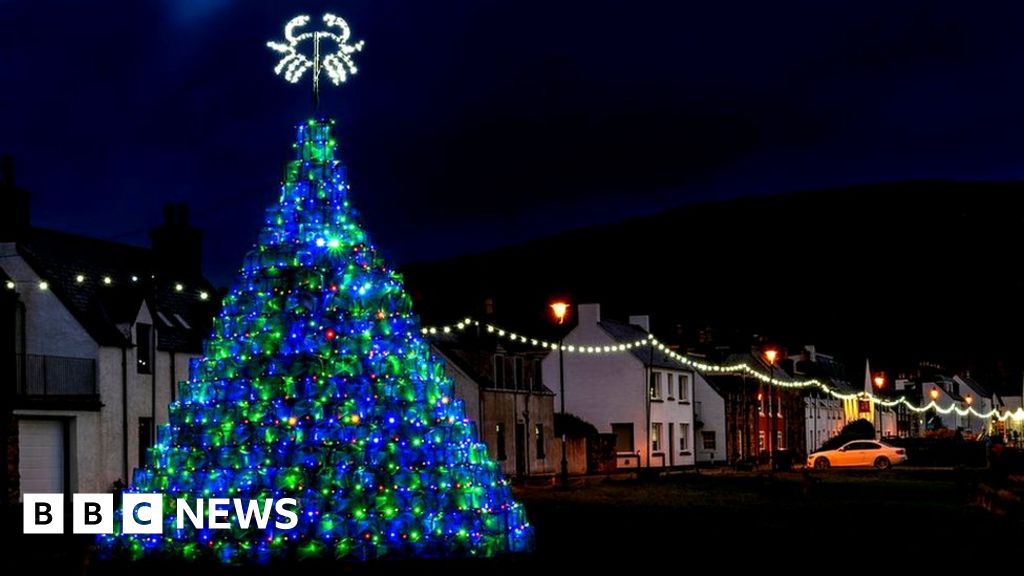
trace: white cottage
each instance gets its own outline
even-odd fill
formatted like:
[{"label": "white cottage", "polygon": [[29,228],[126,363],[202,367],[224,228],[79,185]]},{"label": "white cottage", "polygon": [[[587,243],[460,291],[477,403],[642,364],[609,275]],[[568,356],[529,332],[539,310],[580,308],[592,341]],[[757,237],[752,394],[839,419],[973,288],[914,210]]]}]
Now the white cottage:
[{"label": "white cottage", "polygon": [[543,381],[556,393],[555,406],[560,406],[560,387],[564,385],[566,411],[591,423],[602,433],[613,433],[616,439],[617,464],[619,468],[691,466],[695,464],[693,387],[694,371],[650,345],[635,346],[617,352],[611,349],[646,340],[649,334],[649,322],[647,316],[631,316],[628,323],[601,319],[599,304],[582,304],[578,306],[577,323],[562,339],[566,348],[593,347],[601,352],[563,352],[564,384],[559,379],[559,352],[549,353],[542,363]]},{"label": "white cottage", "polygon": [[0,324],[2,353],[0,383],[7,391],[3,408],[8,459],[7,492],[12,500],[26,493],[110,492],[115,481],[128,482],[154,440],[155,426],[167,421],[168,403],[176,398],[176,384],[187,379],[190,359],[198,356],[216,306],[213,289],[199,272],[200,232],[189,226],[183,205],[167,210],[167,224],[153,232],[153,250],[29,227],[26,222],[0,221]]}]

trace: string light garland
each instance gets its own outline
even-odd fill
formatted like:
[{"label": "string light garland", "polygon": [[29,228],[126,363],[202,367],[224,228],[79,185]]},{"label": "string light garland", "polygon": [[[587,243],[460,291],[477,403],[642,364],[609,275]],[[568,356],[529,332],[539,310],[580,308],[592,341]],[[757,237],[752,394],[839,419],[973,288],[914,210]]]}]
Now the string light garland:
[{"label": "string light garland", "polygon": [[[866,392],[852,393],[841,393],[817,379],[801,380],[781,380],[745,363],[738,363],[730,365],[721,365],[703,362],[678,353],[660,341],[651,333],[646,337],[632,342],[609,345],[584,345],[562,344],[562,352],[585,354],[619,354],[643,347],[652,348],[702,373],[726,375],[739,374],[750,376],[766,384],[778,387],[796,389],[815,387],[837,399],[846,400],[867,400],[884,407],[906,406],[910,410],[920,413],[933,409],[942,414],[956,413],[961,416],[973,415],[983,419],[996,418],[1000,421],[1011,419],[1015,421],[1024,421],[1024,408],[1019,408],[1015,411],[992,409],[983,413],[975,410],[971,404],[966,408],[960,408],[954,403],[944,409],[933,400],[924,405],[914,405],[904,397],[885,399]],[[421,334],[429,336],[463,331],[469,328],[483,327],[487,333],[518,343],[551,350],[558,350],[559,344],[510,331],[488,323],[482,323],[470,317],[466,317],[455,324],[421,328]]]},{"label": "string light garland", "polygon": [[[23,281],[7,280],[4,287],[9,290],[18,290],[18,284],[35,287],[41,291],[47,291],[52,284],[50,280],[41,279],[43,280],[29,282]],[[182,293],[189,293],[204,301],[208,300],[211,297],[209,291],[204,289],[190,289],[185,283],[177,282],[170,286],[175,292]],[[118,284],[117,280],[113,276],[107,275],[101,277],[96,283],[105,287],[112,287]],[[90,281],[90,277],[84,274],[76,274],[73,281],[76,285],[84,287],[88,285]],[[138,275],[132,275],[127,278],[133,283],[138,283],[139,279]]]},{"label": "string light garland", "polygon": [[513,500],[508,483],[478,438],[441,360],[432,355],[399,274],[384,264],[349,204],[346,171],[337,159],[331,121],[312,120],[297,127],[296,159],[288,164],[279,202],[267,212],[266,223],[214,322],[202,359],[195,361],[143,466],[132,481],[131,491],[164,493],[167,499],[207,497],[297,499],[299,520],[295,529],[216,530],[176,527],[174,514],[165,514],[164,535],[121,535],[100,537],[102,551],[133,558],[214,557],[228,564],[311,557],[359,560],[398,557],[490,556],[529,549],[533,533],[521,505]]}]

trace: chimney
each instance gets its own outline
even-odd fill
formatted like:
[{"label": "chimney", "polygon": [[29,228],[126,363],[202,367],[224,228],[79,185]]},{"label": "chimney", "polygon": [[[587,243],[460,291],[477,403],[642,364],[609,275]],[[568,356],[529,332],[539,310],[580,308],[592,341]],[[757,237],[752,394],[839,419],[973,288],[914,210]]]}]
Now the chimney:
[{"label": "chimney", "polygon": [[180,204],[165,204],[164,209],[164,224],[151,231],[151,244],[157,270],[165,280],[186,280],[201,277],[201,253],[202,231],[189,225],[187,205],[181,202]]},{"label": "chimney", "polygon": [[28,192],[17,187],[15,181],[15,169],[13,159],[9,154],[0,161],[0,202],[4,207],[0,212],[0,241],[16,241],[20,239],[30,226],[30,196]]},{"label": "chimney", "polygon": [[635,315],[631,316],[630,315],[628,320],[629,324],[640,326],[645,332],[650,332],[649,321],[649,315]]},{"label": "chimney", "polygon": [[804,348],[809,360],[816,363],[817,362],[816,351],[816,345],[805,345]]},{"label": "chimney", "polygon": [[600,304],[596,303],[591,303],[587,304],[582,304],[578,305],[578,325],[595,325],[600,322]]}]

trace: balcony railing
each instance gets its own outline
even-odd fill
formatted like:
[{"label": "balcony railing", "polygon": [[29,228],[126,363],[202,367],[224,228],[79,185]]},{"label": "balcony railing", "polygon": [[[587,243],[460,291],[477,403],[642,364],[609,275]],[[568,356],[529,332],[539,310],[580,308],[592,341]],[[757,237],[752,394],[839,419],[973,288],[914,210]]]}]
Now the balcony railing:
[{"label": "balcony railing", "polygon": [[16,373],[16,393],[20,396],[97,396],[96,363],[94,359],[23,354],[18,354],[15,361]]}]

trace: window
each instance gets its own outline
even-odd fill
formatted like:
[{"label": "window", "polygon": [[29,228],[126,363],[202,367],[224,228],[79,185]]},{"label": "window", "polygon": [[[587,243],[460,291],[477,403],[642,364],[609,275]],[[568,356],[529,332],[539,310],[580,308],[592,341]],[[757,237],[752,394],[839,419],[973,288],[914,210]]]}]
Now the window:
[{"label": "window", "polygon": [[689,449],[689,444],[688,440],[689,434],[689,423],[680,423],[678,427],[679,429],[679,448],[680,452],[687,452]]},{"label": "window", "polygon": [[652,452],[660,452],[662,449],[662,423],[656,422],[651,424],[651,448]]},{"label": "window", "polygon": [[881,448],[877,444],[870,442],[853,442],[845,448],[848,450],[875,450]]},{"label": "window", "polygon": [[496,424],[496,453],[497,451],[496,459],[499,461],[504,461],[507,459],[506,442],[505,434],[506,435],[504,424]]},{"label": "window", "polygon": [[138,423],[138,467],[143,467],[147,462],[147,451],[153,444],[153,419],[148,417],[140,417]]},{"label": "window", "polygon": [[652,371],[650,378],[650,398],[653,400],[660,400],[662,396],[661,383],[661,373]]},{"label": "window", "polygon": [[776,434],[776,450],[779,450],[784,448],[783,443],[783,434],[781,431],[777,431]]},{"label": "window", "polygon": [[172,314],[177,321],[186,329],[190,330],[192,328],[191,327],[181,315],[177,313]]},{"label": "window", "polygon": [[679,382],[679,392],[678,397],[679,401],[689,401],[689,395],[690,379],[689,374],[680,374],[678,378]]},{"label": "window", "polygon": [[613,434],[615,435],[616,447],[616,452],[623,453],[634,453],[634,446],[633,423],[614,423],[611,425]]},{"label": "window", "polygon": [[136,346],[137,368],[137,372],[141,374],[153,374],[153,330],[151,324],[139,323],[136,326],[137,348]]},{"label": "window", "polygon": [[716,433],[713,431],[702,431],[702,437],[703,449],[711,451],[717,450]]},{"label": "window", "polygon": [[537,391],[541,391],[543,383],[542,372],[542,361],[539,359],[535,359],[533,362],[533,375],[532,390]]},{"label": "window", "polygon": [[517,356],[513,358],[514,382],[513,389],[525,389],[524,372],[524,364],[522,356]]},{"label": "window", "polygon": [[545,458],[545,441],[543,425],[538,423],[535,427],[536,446],[535,451],[536,457],[539,461]]},{"label": "window", "polygon": [[761,429],[758,433],[758,447],[760,451],[765,451],[765,439],[766,441],[765,432]]},{"label": "window", "polygon": [[504,388],[505,376],[505,367],[504,356],[501,354],[496,354],[493,356],[494,374],[494,384],[496,388]]},{"label": "window", "polygon": [[666,374],[667,385],[666,387],[667,391],[666,395],[668,400],[674,400],[674,377],[675,375],[671,373]]}]

